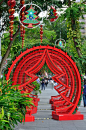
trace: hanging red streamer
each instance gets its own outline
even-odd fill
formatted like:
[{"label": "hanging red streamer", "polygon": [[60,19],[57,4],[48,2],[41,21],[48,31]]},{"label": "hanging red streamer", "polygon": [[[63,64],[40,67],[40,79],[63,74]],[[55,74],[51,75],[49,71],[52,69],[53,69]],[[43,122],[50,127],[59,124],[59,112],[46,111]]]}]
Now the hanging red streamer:
[{"label": "hanging red streamer", "polygon": [[40,36],[41,42],[42,44],[43,32],[43,27],[44,26],[40,25]]},{"label": "hanging red streamer", "polygon": [[9,20],[10,27],[9,25],[10,31],[9,29],[10,35],[10,41],[14,40],[13,39],[13,28],[14,20],[13,22],[14,18],[14,15],[13,15],[15,12],[14,6],[16,5],[16,1],[14,0],[9,0],[7,3],[10,8],[8,11],[10,15],[9,16],[10,22]]},{"label": "hanging red streamer", "polygon": [[[23,9],[22,6],[23,8],[23,6],[25,2],[25,0],[20,0],[20,8],[22,8],[21,12],[20,14],[21,18],[20,17],[21,23],[24,19],[25,12],[24,14],[25,6]],[[24,40],[25,32],[25,28],[21,25],[20,24],[20,28],[22,40],[22,49],[24,45]]]}]

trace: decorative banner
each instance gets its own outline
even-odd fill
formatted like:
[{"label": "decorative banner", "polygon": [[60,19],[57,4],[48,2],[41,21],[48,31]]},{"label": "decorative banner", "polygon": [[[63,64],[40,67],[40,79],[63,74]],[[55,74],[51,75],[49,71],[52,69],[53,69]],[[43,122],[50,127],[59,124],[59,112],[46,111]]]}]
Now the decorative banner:
[{"label": "decorative banner", "polygon": [[[35,4],[26,4],[20,9],[19,14],[19,20],[23,27],[28,28],[36,28],[38,25],[43,23],[43,16],[42,18],[38,16],[41,11],[42,13],[42,9],[38,6]],[[27,11],[25,11],[24,19],[22,21],[20,18],[20,14],[23,8],[28,8]],[[37,7],[39,11],[40,10],[39,14],[38,12],[34,10],[34,8],[35,6],[37,10]],[[29,9],[28,7],[29,5]],[[39,20],[38,21],[38,19],[39,19]]]},{"label": "decorative banner", "polygon": [[54,22],[58,17],[57,12],[56,14],[56,10],[52,5],[51,7],[48,11],[48,15],[47,19],[51,20],[50,21],[50,22]]}]

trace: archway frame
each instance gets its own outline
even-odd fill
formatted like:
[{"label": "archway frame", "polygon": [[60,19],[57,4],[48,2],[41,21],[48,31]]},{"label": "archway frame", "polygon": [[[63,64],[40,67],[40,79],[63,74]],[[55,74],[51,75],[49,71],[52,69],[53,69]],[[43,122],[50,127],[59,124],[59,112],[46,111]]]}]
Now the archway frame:
[{"label": "archway frame", "polygon": [[[30,85],[30,83],[31,83],[38,78],[35,74],[42,68],[45,62],[49,68],[54,74],[55,75],[51,78],[56,82],[60,84],[56,86],[55,85],[55,89],[60,95],[60,101],[62,98],[62,102],[64,100],[65,107],[59,107],[59,110],[57,111],[61,112],[64,109],[68,114],[72,114],[76,108],[78,104],[81,93],[81,80],[79,72],[77,67],[75,63],[71,58],[71,57],[67,55],[67,52],[63,52],[62,50],[55,47],[55,46],[53,47],[48,45],[46,46],[40,46],[42,45],[38,46],[28,49],[20,54],[13,62],[9,69],[9,70],[6,77],[7,81],[10,77],[10,75],[15,65],[19,62],[13,74],[13,79],[11,79],[15,82],[12,84],[20,84],[19,89],[20,89],[26,85],[29,84],[30,92],[35,88]],[[23,82],[23,84],[21,84],[21,79],[18,79],[18,77],[20,74],[22,78],[23,76],[24,70],[25,72]],[[32,78],[27,82],[25,82],[27,75]],[[61,79],[62,77],[66,77],[64,78],[66,82],[67,83],[62,82]],[[28,65],[30,65],[32,64],[31,68],[28,68]],[[70,86],[69,81],[69,79],[71,83],[71,87],[68,86]],[[62,93],[61,89],[65,90]],[[56,66],[58,65],[60,68],[60,69]],[[20,73],[19,70],[22,70]],[[26,67],[24,66],[26,63]],[[61,85],[61,87],[58,86]],[[39,59],[38,61],[36,60]],[[23,66],[23,71],[22,69]],[[14,75],[17,74],[16,76]],[[27,90],[27,85],[26,88]],[[33,65],[34,64],[36,65]],[[76,84],[78,85],[75,85]]]}]

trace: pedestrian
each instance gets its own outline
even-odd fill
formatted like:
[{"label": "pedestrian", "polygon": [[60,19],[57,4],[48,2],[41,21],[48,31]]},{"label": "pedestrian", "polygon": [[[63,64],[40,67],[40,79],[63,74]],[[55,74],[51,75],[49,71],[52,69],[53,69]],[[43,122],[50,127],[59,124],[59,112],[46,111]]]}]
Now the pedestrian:
[{"label": "pedestrian", "polygon": [[45,84],[47,88],[48,81],[46,77],[45,79]]},{"label": "pedestrian", "polygon": [[85,72],[84,79],[84,85],[86,81],[86,74]]},{"label": "pedestrian", "polygon": [[35,81],[38,81],[36,82],[40,84],[40,78],[39,78]]},{"label": "pedestrian", "polygon": [[54,80],[53,82],[52,77],[50,83],[51,81],[51,86],[53,90],[54,87]]},{"label": "pedestrian", "polygon": [[86,81],[83,87],[83,95],[84,107],[86,107]]},{"label": "pedestrian", "polygon": [[45,89],[45,80],[43,76],[42,80],[42,84],[41,82],[42,86],[42,91],[44,87],[44,91]]}]

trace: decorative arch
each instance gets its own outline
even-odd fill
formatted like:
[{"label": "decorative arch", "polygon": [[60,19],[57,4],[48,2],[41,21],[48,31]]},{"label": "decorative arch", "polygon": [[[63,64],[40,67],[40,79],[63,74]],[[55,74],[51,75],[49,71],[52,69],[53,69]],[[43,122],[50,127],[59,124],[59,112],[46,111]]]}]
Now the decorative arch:
[{"label": "decorative arch", "polygon": [[[10,77],[12,73],[13,76],[12,80],[14,81],[13,84],[20,84],[19,89],[21,89],[23,93],[24,91],[31,92],[32,92],[35,86],[32,86],[32,82],[36,80],[38,77],[36,76],[36,72],[37,74],[43,66],[45,62],[54,75],[52,78],[54,81],[58,83],[58,85],[54,87],[55,89],[55,90],[60,94],[56,96],[52,96],[50,102],[56,103],[58,104],[58,108],[56,107],[54,108],[58,114],[73,114],[73,113],[77,107],[80,98],[81,92],[81,80],[79,72],[75,62],[74,62],[68,54],[64,52],[60,49],[48,45],[46,46],[40,46],[42,45],[28,49],[20,54],[13,62],[9,69],[9,70],[6,77],[7,81]],[[14,72],[13,70],[14,68]]]}]

